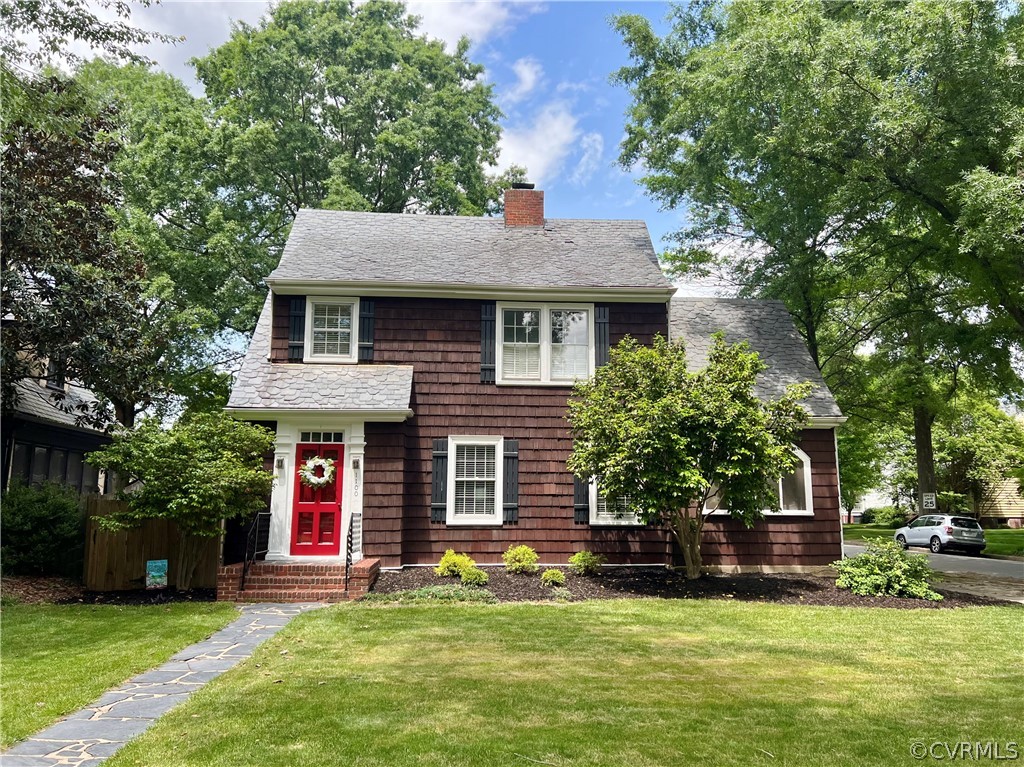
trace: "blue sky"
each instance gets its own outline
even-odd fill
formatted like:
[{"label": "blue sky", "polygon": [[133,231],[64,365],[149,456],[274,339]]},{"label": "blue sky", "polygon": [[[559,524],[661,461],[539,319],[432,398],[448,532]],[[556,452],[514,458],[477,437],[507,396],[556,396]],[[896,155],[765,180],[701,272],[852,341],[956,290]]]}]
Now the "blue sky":
[{"label": "blue sky", "polygon": [[[625,47],[609,22],[618,13],[640,13],[662,25],[669,6],[650,2],[498,2],[491,0],[410,0],[408,10],[422,18],[422,31],[452,46],[465,33],[473,42],[470,58],[486,66],[486,75],[506,116],[503,122],[501,165],[518,164],[527,166],[530,178],[546,192],[546,214],[551,217],[644,219],[660,251],[662,236],[678,227],[681,211],[663,212],[641,192],[634,175],[615,165],[630,97],[624,88],[611,85],[609,75],[628,61]],[[233,19],[255,24],[270,6],[265,2],[170,2],[146,8],[133,5],[133,21],[141,27],[186,37],[178,46],[152,45],[143,50],[161,68],[183,79],[198,93],[188,58],[202,55],[228,38]]]}]

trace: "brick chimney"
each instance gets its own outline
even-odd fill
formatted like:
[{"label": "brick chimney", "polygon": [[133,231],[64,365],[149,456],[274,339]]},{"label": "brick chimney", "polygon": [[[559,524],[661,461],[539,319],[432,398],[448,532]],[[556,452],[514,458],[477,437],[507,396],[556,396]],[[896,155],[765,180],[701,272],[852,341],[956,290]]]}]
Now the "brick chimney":
[{"label": "brick chimney", "polygon": [[511,188],[506,190],[504,197],[504,222],[506,227],[518,227],[523,226],[538,227],[544,225],[544,191],[534,190],[534,183],[514,183]]}]

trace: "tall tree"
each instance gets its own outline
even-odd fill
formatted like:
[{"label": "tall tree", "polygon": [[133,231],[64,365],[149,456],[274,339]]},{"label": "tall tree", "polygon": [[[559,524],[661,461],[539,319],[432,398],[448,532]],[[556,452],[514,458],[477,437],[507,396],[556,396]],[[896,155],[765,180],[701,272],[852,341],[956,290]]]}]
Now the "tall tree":
[{"label": "tall tree", "polygon": [[[1020,259],[1020,139],[1024,122],[1024,75],[1018,65],[1022,46],[1020,9],[991,3],[919,2],[824,3],[810,0],[773,3],[698,2],[672,11],[672,29],[662,40],[641,16],[622,16],[616,21],[634,61],[617,75],[635,97],[620,160],[645,165],[647,190],[671,207],[686,201],[690,218],[668,259],[679,273],[693,275],[724,268],[747,293],[782,298],[798,320],[813,355],[844,406],[859,395],[842,389],[845,362],[877,345],[911,377],[901,388],[915,395],[903,405],[915,412],[922,492],[935,492],[929,433],[936,414],[934,367],[938,361],[961,359],[1014,388],[1010,357],[1020,348],[1024,321],[1024,259]],[[746,249],[708,247],[725,241],[743,244]]]}]

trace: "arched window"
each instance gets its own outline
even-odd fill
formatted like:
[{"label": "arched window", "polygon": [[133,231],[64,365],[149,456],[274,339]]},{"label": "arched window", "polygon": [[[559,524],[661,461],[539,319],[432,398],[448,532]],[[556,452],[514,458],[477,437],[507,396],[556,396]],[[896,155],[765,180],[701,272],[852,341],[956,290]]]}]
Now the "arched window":
[{"label": "arched window", "polygon": [[[765,515],[813,515],[813,504],[811,474],[811,462],[809,456],[797,446],[793,446],[793,451],[799,460],[793,472],[779,480],[778,493],[780,509],[764,510]],[[722,495],[717,487],[705,506],[705,514],[726,514],[728,510],[720,506]]]}]

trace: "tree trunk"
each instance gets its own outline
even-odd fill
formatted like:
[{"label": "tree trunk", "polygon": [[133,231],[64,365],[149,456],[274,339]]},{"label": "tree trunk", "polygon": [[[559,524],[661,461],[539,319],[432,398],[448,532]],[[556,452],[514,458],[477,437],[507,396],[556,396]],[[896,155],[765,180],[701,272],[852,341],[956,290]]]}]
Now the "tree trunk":
[{"label": "tree trunk", "polygon": [[700,520],[690,518],[686,513],[680,511],[673,516],[672,531],[677,543],[682,551],[687,579],[694,580],[700,578],[702,573],[702,560],[700,548],[701,532],[702,525]]},{"label": "tree trunk", "polygon": [[197,567],[208,542],[210,538],[180,532],[179,537],[179,543],[178,547],[176,587],[178,591],[186,591],[191,590]]},{"label": "tree trunk", "polygon": [[918,480],[918,513],[924,513],[924,497],[926,493],[937,494],[932,436],[932,428],[934,417],[923,405],[914,405],[913,410],[915,451]]}]

